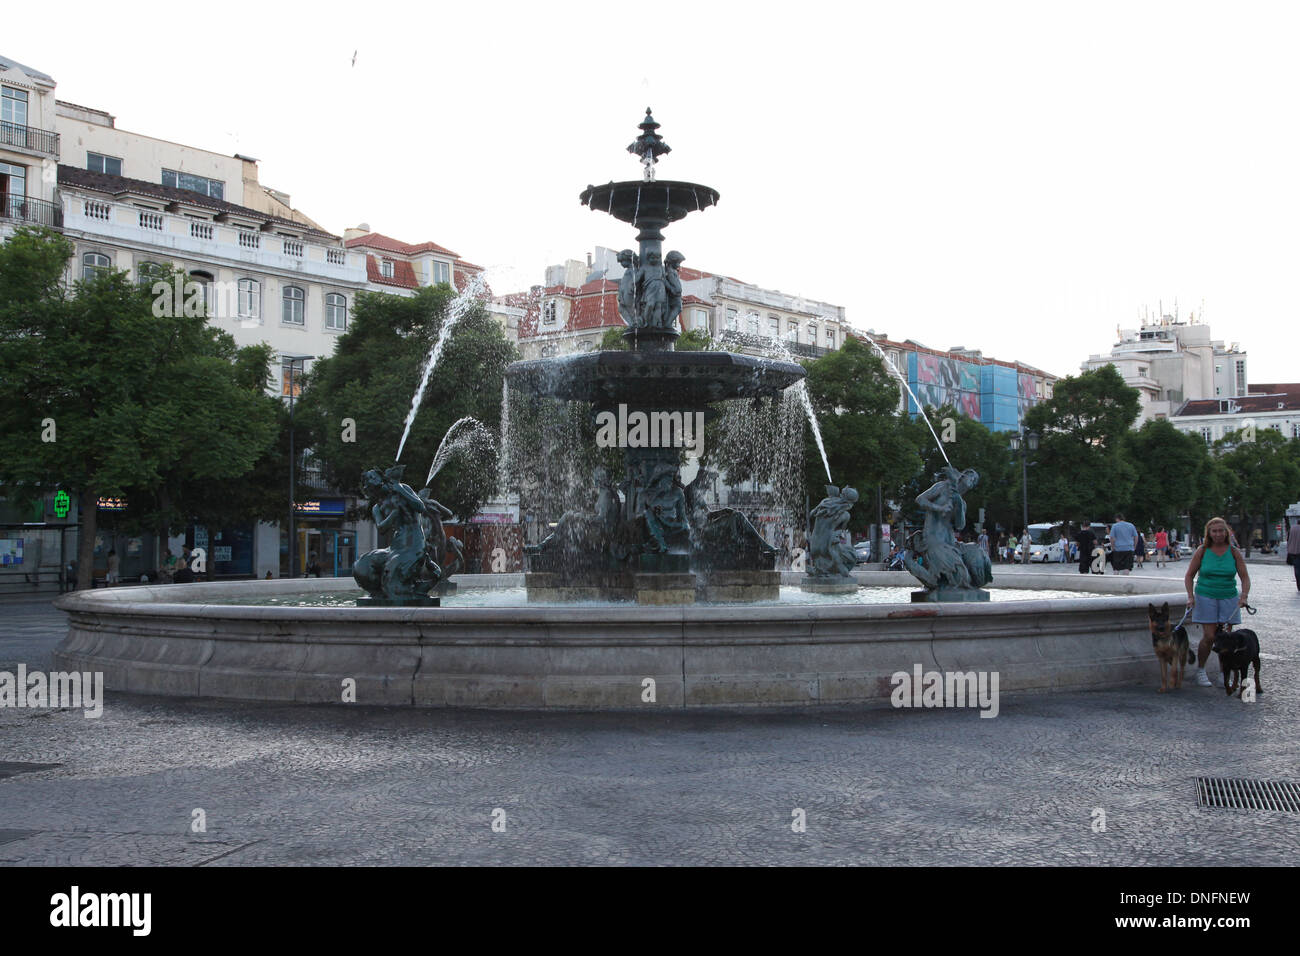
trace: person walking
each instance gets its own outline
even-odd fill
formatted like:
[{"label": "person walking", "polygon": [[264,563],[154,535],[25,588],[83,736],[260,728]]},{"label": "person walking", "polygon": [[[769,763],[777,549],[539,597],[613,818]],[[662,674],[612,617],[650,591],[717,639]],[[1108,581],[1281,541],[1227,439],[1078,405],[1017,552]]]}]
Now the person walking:
[{"label": "person walking", "polygon": [[1079,574],[1089,574],[1092,560],[1092,554],[1096,541],[1096,537],[1088,522],[1084,521],[1080,525],[1080,529],[1075,536],[1078,548]]},{"label": "person walking", "polygon": [[1144,567],[1146,554],[1146,537],[1143,533],[1139,531],[1137,537],[1137,544],[1135,554],[1136,561],[1139,568]]},{"label": "person walking", "polygon": [[1297,588],[1300,591],[1300,517],[1296,517],[1291,523],[1287,540],[1287,563],[1292,565]]},{"label": "person walking", "polygon": [[[1198,645],[1196,681],[1199,686],[1214,686],[1204,671],[1211,650],[1219,623],[1236,625],[1241,623],[1241,608],[1247,605],[1251,583],[1242,552],[1231,544],[1229,526],[1223,517],[1214,517],[1206,523],[1203,543],[1192,556],[1185,578],[1188,608],[1193,610],[1192,621],[1203,626],[1203,636]],[[1239,593],[1236,577],[1242,579]]]},{"label": "person walking", "polygon": [[106,585],[109,586],[119,583],[119,576],[120,560],[115,549],[110,549],[107,559]]},{"label": "person walking", "polygon": [[1062,526],[1059,535],[1059,543],[1061,550],[1060,563],[1064,564],[1068,562],[1070,557],[1070,544],[1066,532],[1066,526]]},{"label": "person walking", "polygon": [[1124,519],[1123,515],[1117,513],[1110,532],[1112,544],[1111,564],[1114,571],[1126,574],[1131,573],[1138,536],[1136,527]]},{"label": "person walking", "polygon": [[1156,549],[1155,556],[1157,568],[1162,568],[1167,558],[1167,551],[1169,544],[1168,535],[1164,527],[1160,527],[1156,533],[1155,538]]},{"label": "person walking", "polygon": [[1020,540],[1020,545],[1022,552],[1022,562],[1027,565],[1030,563],[1031,553],[1031,539],[1028,531],[1026,528],[1022,533]]}]

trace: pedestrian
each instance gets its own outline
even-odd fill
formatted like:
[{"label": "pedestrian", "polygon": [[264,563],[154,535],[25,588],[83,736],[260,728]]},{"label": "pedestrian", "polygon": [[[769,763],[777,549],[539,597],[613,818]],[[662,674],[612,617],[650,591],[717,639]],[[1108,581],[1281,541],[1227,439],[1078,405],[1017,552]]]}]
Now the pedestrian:
[{"label": "pedestrian", "polygon": [[1140,532],[1138,532],[1137,539],[1137,545],[1135,553],[1137,563],[1139,568],[1143,568],[1146,554],[1146,537]]},{"label": "pedestrian", "polygon": [[1300,517],[1296,517],[1291,523],[1287,540],[1287,563],[1292,565],[1297,588],[1300,591]]},{"label": "pedestrian", "polygon": [[979,548],[986,558],[990,557],[989,552],[989,538],[986,529],[981,529],[978,539],[978,546]]},{"label": "pedestrian", "polygon": [[[1247,605],[1251,583],[1242,552],[1230,543],[1231,532],[1225,519],[1216,516],[1206,523],[1203,543],[1192,556],[1185,578],[1188,609],[1193,609],[1192,622],[1202,624],[1203,635],[1198,647],[1196,681],[1199,686],[1213,686],[1204,669],[1220,623],[1236,625],[1241,623],[1241,608]],[[1239,594],[1236,580],[1237,576],[1242,580]]]},{"label": "pedestrian", "polygon": [[1070,555],[1070,544],[1066,532],[1067,526],[1062,526],[1059,533],[1059,543],[1061,550],[1060,563],[1067,563]]},{"label": "pedestrian", "polygon": [[120,561],[115,549],[110,549],[107,559],[107,564],[106,585],[110,586],[119,582],[119,573]]},{"label": "pedestrian", "polygon": [[1134,560],[1134,553],[1138,538],[1138,533],[1136,527],[1125,519],[1123,515],[1117,513],[1110,532],[1112,545],[1111,562],[1113,570],[1125,574],[1131,573]]},{"label": "pedestrian", "polygon": [[1027,527],[1022,533],[1020,540],[1020,545],[1022,552],[1022,561],[1026,564],[1030,564],[1031,552],[1031,539]]},{"label": "pedestrian", "polygon": [[1097,536],[1092,532],[1089,522],[1085,521],[1081,522],[1079,532],[1074,536],[1078,548],[1077,552],[1079,564],[1079,574],[1089,574],[1092,556]]},{"label": "pedestrian", "polygon": [[1169,544],[1168,534],[1162,525],[1157,531],[1155,537],[1156,550],[1155,555],[1157,568],[1162,568],[1167,558],[1167,552]]}]

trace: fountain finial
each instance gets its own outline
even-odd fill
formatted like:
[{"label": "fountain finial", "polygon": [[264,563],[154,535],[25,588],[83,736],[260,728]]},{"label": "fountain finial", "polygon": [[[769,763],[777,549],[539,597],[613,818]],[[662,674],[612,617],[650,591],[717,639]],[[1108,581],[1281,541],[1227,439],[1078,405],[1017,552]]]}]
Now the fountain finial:
[{"label": "fountain finial", "polygon": [[645,118],[639,125],[643,133],[627,148],[629,152],[639,156],[644,167],[643,177],[646,182],[654,182],[654,166],[661,154],[670,153],[671,149],[655,131],[659,128],[660,124],[656,122],[651,114],[651,108],[647,106]]}]

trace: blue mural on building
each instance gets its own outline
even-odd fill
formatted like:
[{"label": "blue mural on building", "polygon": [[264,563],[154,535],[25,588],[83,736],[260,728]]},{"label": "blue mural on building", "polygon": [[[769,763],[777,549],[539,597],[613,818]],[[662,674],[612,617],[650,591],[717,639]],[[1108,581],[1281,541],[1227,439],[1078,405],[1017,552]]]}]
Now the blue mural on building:
[{"label": "blue mural on building", "polygon": [[[922,405],[937,407],[950,405],[968,417],[981,422],[993,431],[1017,430],[1026,411],[1037,401],[1034,376],[1000,365],[982,365],[931,354],[912,352],[907,355],[907,382]],[[917,404],[909,396],[908,409],[911,414],[918,414]]]}]

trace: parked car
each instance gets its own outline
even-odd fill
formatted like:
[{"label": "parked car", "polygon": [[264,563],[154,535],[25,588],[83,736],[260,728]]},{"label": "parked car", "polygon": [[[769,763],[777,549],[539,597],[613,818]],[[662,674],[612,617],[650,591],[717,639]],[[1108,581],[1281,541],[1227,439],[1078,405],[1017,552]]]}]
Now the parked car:
[{"label": "parked car", "polygon": [[858,564],[867,563],[873,561],[871,541],[863,541],[854,545],[853,548]]}]

